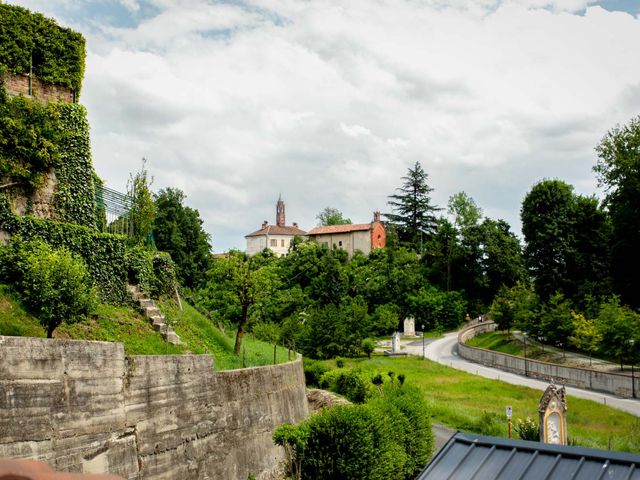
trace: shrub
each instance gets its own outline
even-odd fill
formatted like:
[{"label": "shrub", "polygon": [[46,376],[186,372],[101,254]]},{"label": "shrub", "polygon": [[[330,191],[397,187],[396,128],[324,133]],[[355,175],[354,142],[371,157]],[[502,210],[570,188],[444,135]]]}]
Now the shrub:
[{"label": "shrub", "polygon": [[428,412],[429,410],[423,393],[415,386],[402,384],[398,386],[389,385],[384,390],[384,394],[368,403],[378,408],[390,419],[394,429],[395,441],[403,448],[405,459],[401,478],[414,478],[425,466],[428,462],[434,449],[434,439],[431,427],[431,423]]},{"label": "shrub", "polygon": [[401,469],[402,453],[400,447],[394,442],[392,425],[380,410],[366,405],[349,405],[327,409],[312,417],[307,423],[308,433],[306,439],[306,447],[302,460],[302,478],[310,480],[330,480],[334,479],[349,480],[361,479],[378,480],[397,477]]},{"label": "shrub", "polygon": [[530,417],[527,417],[525,420],[519,419],[516,420],[514,427],[515,432],[518,434],[519,438],[523,440],[536,441],[540,441],[540,436],[539,427],[536,421]]},{"label": "shrub", "polygon": [[273,442],[284,446],[289,455],[289,474],[293,475],[296,467],[299,475],[292,478],[319,479],[412,479],[427,463],[433,450],[433,436],[424,397],[416,387],[387,387],[383,395],[364,405],[340,406],[324,410],[296,426],[285,425],[276,430]]},{"label": "shrub", "polygon": [[280,335],[280,328],[277,324],[269,322],[262,322],[254,324],[252,331],[255,337],[259,340],[273,344],[279,343]]},{"label": "shrub", "polygon": [[336,359],[336,366],[339,368],[343,368],[345,363],[343,359],[339,357],[337,358]]},{"label": "shrub", "polygon": [[82,318],[93,310],[97,303],[97,297],[85,264],[82,259],[63,248],[55,249],[41,240],[37,240],[25,243],[18,239],[13,241],[10,247],[13,251],[11,254],[3,256],[5,261],[10,257],[14,264],[12,275],[16,281],[15,286],[27,307],[47,330],[47,338],[51,338],[53,331],[63,322],[72,323]]},{"label": "shrub", "polygon": [[125,254],[125,259],[127,271],[127,275],[129,282],[140,286],[141,289],[153,296],[158,296],[164,294],[172,294],[176,285],[176,281],[175,272],[171,258],[167,253],[155,251],[143,246],[128,247]]},{"label": "shrub", "polygon": [[126,299],[126,285],[125,238],[117,235],[102,234],[93,229],[76,225],[40,219],[27,216],[16,216],[10,210],[6,197],[0,194],[0,229],[5,230],[12,235],[17,235],[26,240],[39,237],[54,248],[64,248],[82,257],[98,290],[101,300],[109,303],[120,304],[124,303]]},{"label": "shrub", "polygon": [[327,389],[344,396],[351,401],[355,403],[363,403],[372,393],[372,385],[368,377],[365,373],[358,370],[352,370],[338,369],[328,371],[321,376],[319,384],[320,388]]},{"label": "shrub", "polygon": [[362,341],[361,347],[363,351],[367,356],[370,360],[371,354],[374,352],[375,348],[375,343],[372,339],[368,338],[367,338]]},{"label": "shrub", "polygon": [[321,377],[330,370],[330,369],[321,363],[305,358],[303,362],[303,365],[305,377],[305,381],[307,386],[320,386]]}]

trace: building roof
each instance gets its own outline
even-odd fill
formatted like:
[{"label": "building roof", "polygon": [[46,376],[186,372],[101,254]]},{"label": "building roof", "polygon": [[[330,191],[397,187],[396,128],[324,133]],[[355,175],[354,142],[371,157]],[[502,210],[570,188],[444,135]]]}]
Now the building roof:
[{"label": "building roof", "polygon": [[347,233],[355,231],[369,231],[372,227],[372,223],[367,223],[363,224],[355,224],[337,225],[315,227],[310,231],[306,234],[310,236],[315,235],[336,234],[343,233]]},{"label": "building roof", "polygon": [[308,233],[302,230],[297,227],[292,226],[288,226],[266,225],[260,229],[245,236],[245,237],[250,237],[268,235],[291,235],[306,236]]},{"label": "building roof", "polygon": [[424,470],[414,480],[448,479],[453,480],[483,479],[502,480],[534,480],[557,479],[590,480],[599,479],[616,480],[620,479],[635,480],[640,479],[640,455],[568,446],[557,445],[468,434],[458,432],[449,441]]}]

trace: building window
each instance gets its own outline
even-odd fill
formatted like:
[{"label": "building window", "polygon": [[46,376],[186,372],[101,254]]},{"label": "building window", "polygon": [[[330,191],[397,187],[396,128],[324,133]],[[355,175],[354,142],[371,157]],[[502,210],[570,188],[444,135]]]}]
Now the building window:
[{"label": "building window", "polygon": [[339,241],[338,244],[338,246],[342,247],[342,241]]},{"label": "building window", "polygon": [[285,241],[283,238],[281,241],[281,247],[285,247]]},{"label": "building window", "polygon": [[271,239],[270,242],[270,246],[273,247],[277,247],[277,239]]}]

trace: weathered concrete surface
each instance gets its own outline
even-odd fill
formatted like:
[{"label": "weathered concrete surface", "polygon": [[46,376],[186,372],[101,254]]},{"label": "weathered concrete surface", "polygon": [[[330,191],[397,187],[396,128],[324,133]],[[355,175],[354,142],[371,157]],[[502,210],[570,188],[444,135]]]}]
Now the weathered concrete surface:
[{"label": "weathered concrete surface", "polygon": [[0,457],[33,458],[47,462],[58,470],[91,473],[109,472],[131,479],[246,479],[250,473],[259,478],[269,478],[278,468],[283,456],[281,449],[273,445],[271,435],[276,426],[286,422],[295,423],[305,418],[308,411],[301,361],[280,365],[214,373],[211,357],[202,355],[125,357],[122,345],[117,343],[55,340],[0,336]]}]

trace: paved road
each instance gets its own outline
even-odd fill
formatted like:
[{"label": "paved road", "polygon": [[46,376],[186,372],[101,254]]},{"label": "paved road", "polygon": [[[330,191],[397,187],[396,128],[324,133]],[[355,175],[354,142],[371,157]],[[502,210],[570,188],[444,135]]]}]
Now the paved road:
[{"label": "paved road", "polygon": [[[458,356],[457,349],[457,333],[450,333],[439,339],[426,339],[426,358],[451,367],[488,378],[500,380],[512,384],[526,386],[544,391],[548,387],[548,382],[546,382],[488,367],[468,361]],[[640,416],[640,401],[622,398],[602,393],[571,387],[566,387],[567,393],[572,396],[591,400]],[[422,341],[417,341],[409,343],[403,343],[404,350],[415,355],[422,356]]]}]

